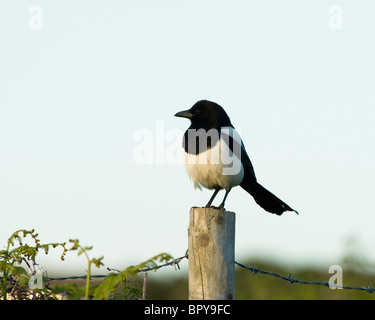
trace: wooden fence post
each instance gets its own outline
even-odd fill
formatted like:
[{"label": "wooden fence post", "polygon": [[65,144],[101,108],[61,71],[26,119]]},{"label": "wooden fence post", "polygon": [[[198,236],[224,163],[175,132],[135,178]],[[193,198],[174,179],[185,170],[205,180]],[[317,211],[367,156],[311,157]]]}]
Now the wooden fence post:
[{"label": "wooden fence post", "polygon": [[190,211],[190,219],[188,231],[188,266],[189,300],[231,300],[235,298],[234,281],[234,277],[235,257],[234,253],[235,235],[235,213],[214,208],[201,208],[193,207]]}]

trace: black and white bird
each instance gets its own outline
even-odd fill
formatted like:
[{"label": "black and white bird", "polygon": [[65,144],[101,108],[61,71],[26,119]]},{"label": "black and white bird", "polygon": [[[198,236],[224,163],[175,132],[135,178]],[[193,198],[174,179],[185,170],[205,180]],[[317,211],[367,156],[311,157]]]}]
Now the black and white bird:
[{"label": "black and white bird", "polygon": [[196,103],[188,110],[182,111],[175,114],[176,117],[183,117],[191,120],[191,124],[184,135],[183,142],[183,146],[185,150],[185,167],[187,172],[193,181],[195,188],[201,189],[202,186],[208,189],[215,190],[206,207],[210,207],[215,197],[221,189],[226,189],[225,197],[219,207],[224,209],[225,201],[232,188],[239,185],[251,195],[259,206],[269,212],[279,215],[286,211],[293,211],[299,213],[258,183],[255,174],[254,169],[240,137],[236,131],[224,109],[216,103],[206,100],[201,100]]}]

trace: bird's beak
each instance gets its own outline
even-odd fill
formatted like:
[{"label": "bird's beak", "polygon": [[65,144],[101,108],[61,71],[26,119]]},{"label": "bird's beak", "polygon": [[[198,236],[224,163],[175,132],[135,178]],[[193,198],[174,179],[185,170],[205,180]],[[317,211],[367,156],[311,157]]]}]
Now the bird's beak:
[{"label": "bird's beak", "polygon": [[191,110],[183,110],[185,111],[181,111],[175,114],[176,117],[181,117],[190,119],[194,116],[193,115],[190,111]]}]

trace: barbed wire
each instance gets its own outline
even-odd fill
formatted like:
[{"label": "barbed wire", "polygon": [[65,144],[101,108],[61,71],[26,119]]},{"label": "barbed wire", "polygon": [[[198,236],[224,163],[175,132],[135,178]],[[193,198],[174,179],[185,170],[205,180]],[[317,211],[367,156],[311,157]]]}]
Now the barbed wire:
[{"label": "barbed wire", "polygon": [[314,285],[320,285],[331,288],[334,287],[338,289],[358,290],[362,291],[366,291],[371,294],[374,293],[375,289],[367,284],[365,287],[343,286],[337,285],[331,282],[315,281],[308,281],[296,279],[290,273],[287,277],[273,272],[262,270],[259,268],[249,267],[242,264],[236,261],[235,262],[239,267],[244,268],[252,272],[254,275],[263,274],[269,275],[283,280],[287,281],[292,284],[294,283]]},{"label": "barbed wire", "polygon": [[[375,293],[375,289],[368,284],[364,287],[352,286],[342,286],[326,281],[309,281],[301,280],[294,278],[290,273],[287,277],[276,273],[249,266],[246,266],[236,261],[235,260],[235,264],[240,267],[252,272],[253,275],[257,275],[262,274],[267,275],[281,279],[287,281],[291,284],[296,283],[310,285],[319,285],[331,288],[334,287],[338,289],[354,290],[365,291],[371,294]],[[168,266],[172,266],[176,269],[180,270],[179,263],[183,260],[188,258],[188,253],[185,253],[185,255],[175,259],[163,264],[137,270],[137,273],[155,271],[161,268]],[[86,275],[82,276],[77,276],[55,277],[46,277],[46,281],[86,279]],[[105,278],[108,274],[104,275],[91,275],[90,277],[91,279],[98,278]],[[110,271],[111,270],[119,271],[114,269],[106,268]]]},{"label": "barbed wire", "polygon": [[146,268],[138,270],[138,272],[143,272],[156,271],[156,270],[166,266],[173,266],[177,272],[177,268],[179,271],[180,269],[179,263],[184,259],[188,259],[188,253],[185,253],[185,255],[181,257],[174,259],[171,261],[164,264],[149,268]]},{"label": "barbed wire", "polygon": [[[161,268],[168,266],[172,266],[176,269],[180,270],[180,268],[179,264],[183,259],[188,258],[188,254],[186,253],[185,255],[178,258],[172,260],[166,263],[152,267],[145,268],[137,270],[137,273],[153,271],[155,271]],[[52,277],[46,276],[46,281],[55,281],[74,280],[81,279],[85,280],[87,278],[87,274],[82,276],[76,276],[56,277]],[[109,275],[108,274],[104,275],[90,275],[90,279],[99,278],[104,278]],[[113,271],[121,272],[118,270],[107,268],[108,271],[115,270]]]}]

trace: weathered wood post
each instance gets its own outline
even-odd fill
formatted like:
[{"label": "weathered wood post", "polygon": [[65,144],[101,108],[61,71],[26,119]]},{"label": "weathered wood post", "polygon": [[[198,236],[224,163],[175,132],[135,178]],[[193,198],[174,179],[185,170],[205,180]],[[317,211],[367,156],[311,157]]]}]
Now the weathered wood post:
[{"label": "weathered wood post", "polygon": [[235,295],[234,284],[234,277],[235,257],[234,253],[235,235],[235,213],[214,208],[201,208],[193,207],[190,211],[190,219],[188,231],[188,264],[189,300],[233,300]]}]

